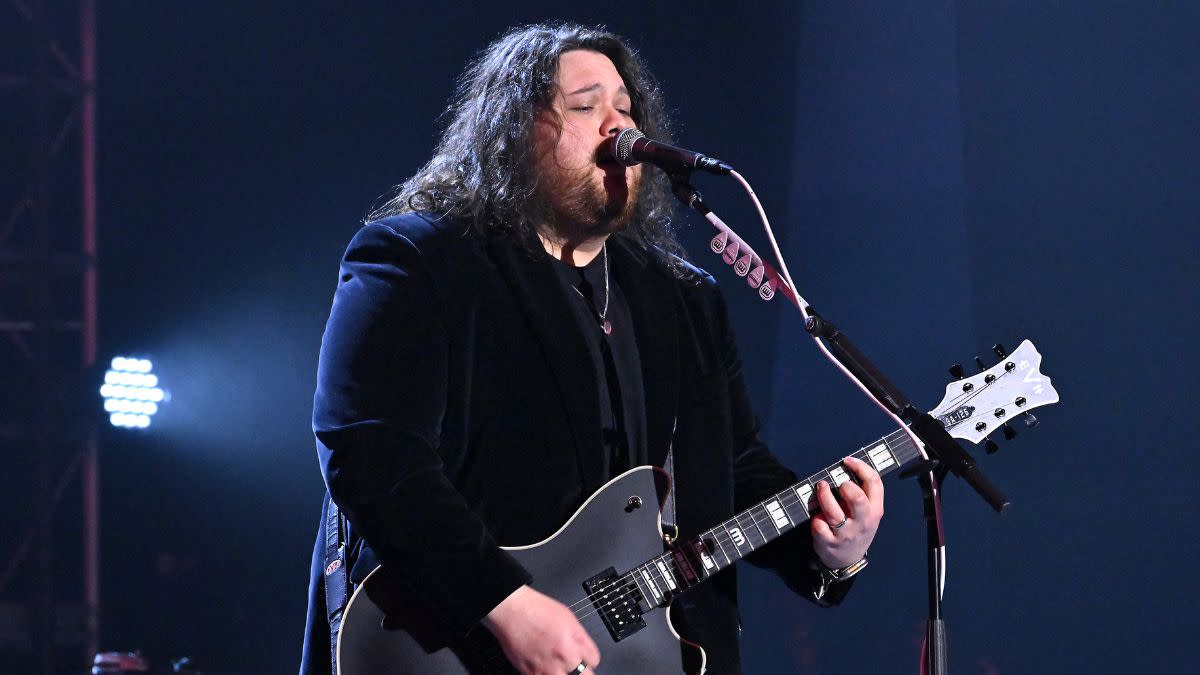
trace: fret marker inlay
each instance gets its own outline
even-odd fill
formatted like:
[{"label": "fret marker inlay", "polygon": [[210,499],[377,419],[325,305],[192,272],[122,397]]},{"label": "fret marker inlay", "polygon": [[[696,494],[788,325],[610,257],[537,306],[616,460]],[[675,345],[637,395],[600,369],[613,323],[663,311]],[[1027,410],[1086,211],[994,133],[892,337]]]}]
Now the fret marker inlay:
[{"label": "fret marker inlay", "polygon": [[790,524],[790,522],[779,501],[775,500],[766,504],[767,509],[775,523],[777,529],[781,530]]},{"label": "fret marker inlay", "polygon": [[874,465],[877,471],[881,471],[895,463],[893,458],[885,443],[880,443],[867,451],[869,458]]},{"label": "fret marker inlay", "polygon": [[672,574],[668,570],[664,563],[657,560],[656,564],[670,590],[676,590],[677,587]]},{"label": "fret marker inlay", "polygon": [[729,528],[728,532],[735,545],[739,547],[745,545],[746,541],[745,537],[740,528],[733,527],[735,528]]},{"label": "fret marker inlay", "polygon": [[662,596],[661,592],[650,575],[647,570],[643,568],[642,573],[644,579],[650,588],[656,600],[657,601],[661,600]]},{"label": "fret marker inlay", "polygon": [[796,488],[797,494],[802,504],[804,504],[810,514],[814,512],[816,507],[815,499],[813,497],[814,489],[810,484],[805,483]]}]

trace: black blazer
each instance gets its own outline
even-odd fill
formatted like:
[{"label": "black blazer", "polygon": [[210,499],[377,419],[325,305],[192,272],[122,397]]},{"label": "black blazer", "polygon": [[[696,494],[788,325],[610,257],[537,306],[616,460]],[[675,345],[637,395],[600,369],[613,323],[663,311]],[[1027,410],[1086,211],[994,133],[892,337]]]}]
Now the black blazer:
[{"label": "black blazer", "polygon": [[[345,254],[321,350],[313,417],[319,460],[330,494],[351,522],[351,578],[358,583],[379,562],[404,571],[414,596],[446,632],[464,633],[530,576],[499,546],[535,543],[552,533],[603,483],[598,391],[583,337],[547,256],[531,254],[507,238],[481,238],[460,221],[410,214],[368,223],[355,235]],[[611,272],[629,301],[643,373],[650,463],[661,465],[674,434],[677,511],[682,537],[693,536],[798,480],[760,441],[722,295],[711,276],[689,265],[686,280],[669,270],[659,251],[643,251],[619,235],[610,239]],[[681,633],[707,650],[711,673],[739,673],[736,573],[731,569],[680,599],[673,617]],[[790,587],[810,598],[819,585],[809,528],[799,527],[746,560],[776,570]],[[323,597],[319,534],[311,572],[309,617],[302,672],[329,672],[329,637]],[[821,605],[841,598],[845,588],[825,595]]]}]

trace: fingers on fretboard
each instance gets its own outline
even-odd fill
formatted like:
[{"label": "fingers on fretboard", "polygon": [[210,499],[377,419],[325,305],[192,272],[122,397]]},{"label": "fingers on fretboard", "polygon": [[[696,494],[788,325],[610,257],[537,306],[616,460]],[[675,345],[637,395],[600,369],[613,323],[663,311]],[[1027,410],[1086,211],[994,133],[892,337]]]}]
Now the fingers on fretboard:
[{"label": "fingers on fretboard", "polygon": [[[793,488],[802,503],[806,506],[809,516],[815,515],[820,509],[816,494],[816,485],[823,480],[835,489],[847,481],[861,486],[861,481],[843,462],[839,462],[814,474]],[[882,475],[898,466],[897,458],[887,442],[882,440],[875,445],[864,448],[850,455],[865,462]]]}]

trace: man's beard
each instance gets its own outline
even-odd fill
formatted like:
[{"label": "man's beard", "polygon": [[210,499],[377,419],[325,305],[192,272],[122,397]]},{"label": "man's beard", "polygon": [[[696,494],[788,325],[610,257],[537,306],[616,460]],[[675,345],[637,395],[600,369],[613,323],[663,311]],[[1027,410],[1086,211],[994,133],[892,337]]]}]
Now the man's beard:
[{"label": "man's beard", "polygon": [[[557,166],[549,170],[543,169],[543,177],[538,188],[538,196],[546,207],[552,231],[568,239],[585,238],[610,234],[621,230],[628,224],[636,211],[641,179],[641,171],[633,172],[631,181],[624,174],[615,172],[607,175],[599,184],[594,177],[594,165],[589,163],[578,169],[569,169]],[[620,182],[610,190],[604,184],[611,181]]]}]

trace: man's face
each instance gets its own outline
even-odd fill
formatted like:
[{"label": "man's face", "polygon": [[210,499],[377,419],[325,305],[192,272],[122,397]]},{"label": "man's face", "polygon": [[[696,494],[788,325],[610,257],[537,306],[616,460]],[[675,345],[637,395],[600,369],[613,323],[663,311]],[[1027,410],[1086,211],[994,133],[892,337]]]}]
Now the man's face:
[{"label": "man's face", "polygon": [[536,165],[539,176],[539,197],[549,200],[557,222],[550,224],[558,236],[601,236],[618,230],[628,222],[635,208],[641,175],[640,167],[624,167],[608,155],[608,140],[625,128],[636,126],[631,115],[631,100],[623,80],[609,58],[597,52],[586,50],[572,50],[560,55],[556,80],[557,90],[551,108],[537,113],[534,130]]}]

